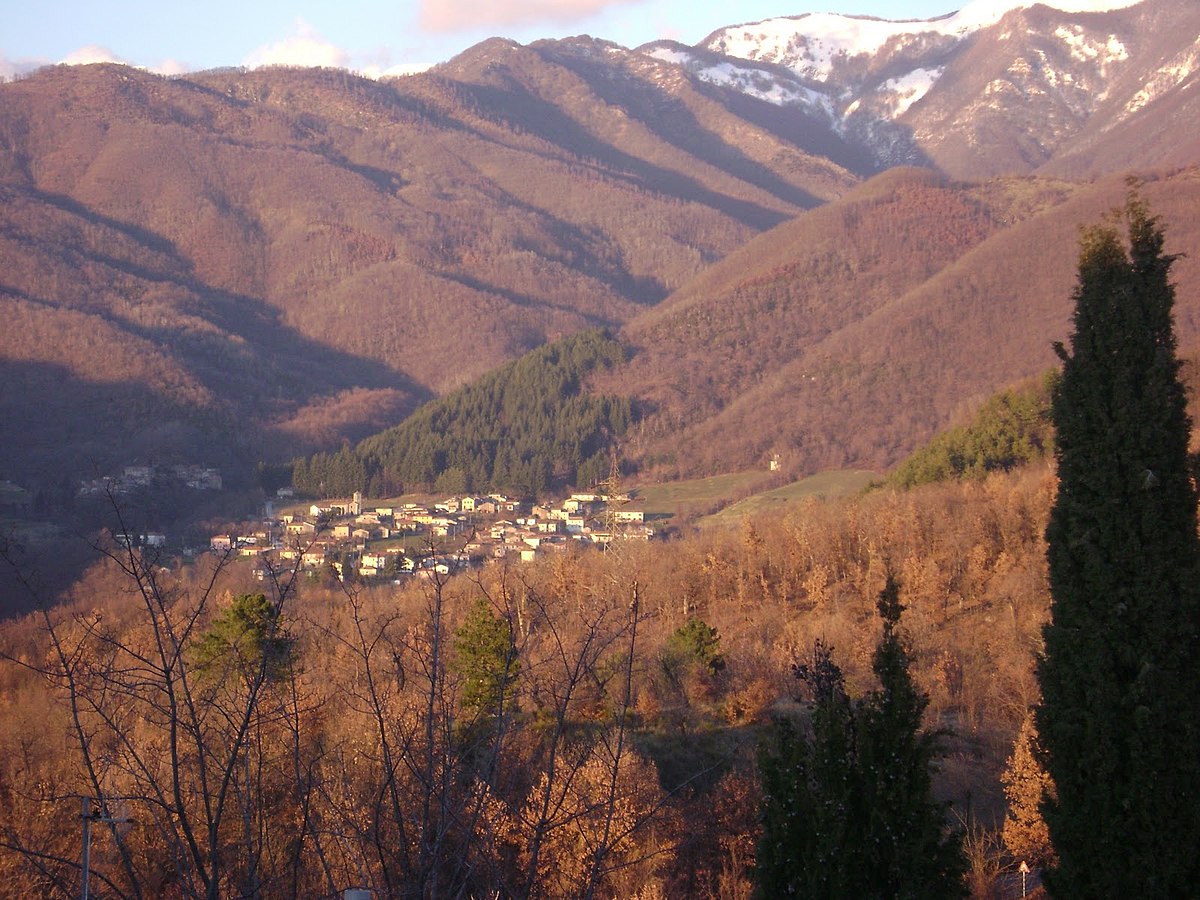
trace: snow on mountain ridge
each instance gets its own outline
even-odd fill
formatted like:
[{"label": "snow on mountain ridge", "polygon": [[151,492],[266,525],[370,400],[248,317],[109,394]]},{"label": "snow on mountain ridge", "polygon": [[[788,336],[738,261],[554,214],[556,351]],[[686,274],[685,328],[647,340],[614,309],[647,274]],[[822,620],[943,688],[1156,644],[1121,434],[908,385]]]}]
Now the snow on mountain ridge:
[{"label": "snow on mountain ridge", "polygon": [[[824,81],[830,77],[836,61],[877,53],[893,38],[928,34],[960,39],[996,23],[1012,10],[1032,6],[1036,0],[975,0],[954,13],[928,20],[891,20],[832,13],[809,13],[794,17],[782,17],[720,29],[701,43],[704,48],[738,58],[771,62],[787,66],[801,76]],[[1048,5],[1067,13],[1102,12],[1136,5],[1141,0],[1052,0]]]},{"label": "snow on mountain ridge", "polygon": [[1120,61],[1128,58],[1128,52],[1123,43],[1115,36],[1109,36],[1104,43],[1089,40],[1079,25],[1072,28],[1060,27],[1053,33],[1069,47],[1072,57],[1081,62],[1099,60],[1102,65],[1115,60]]},{"label": "snow on mountain ridge", "polygon": [[911,105],[921,99],[933,86],[944,70],[943,66],[931,69],[918,68],[901,77],[889,79],[882,86],[883,90],[894,93],[896,98],[892,117],[898,117],[904,114]]},{"label": "snow on mountain ridge", "polygon": [[1127,103],[1124,111],[1126,115],[1133,114],[1161,95],[1180,84],[1200,69],[1200,40],[1196,45],[1182,52],[1158,68],[1135,95]]},{"label": "snow on mountain ridge", "polygon": [[[996,172],[1046,159],[1111,101],[1110,91],[1120,91],[1119,104],[1103,114],[1123,120],[1189,79],[1200,84],[1200,39],[1176,48],[1142,73],[1147,43],[1142,31],[1169,5],[1165,0],[974,0],[953,13],[927,20],[893,20],[828,13],[812,13],[733,26],[716,31],[693,48],[663,43],[643,46],[639,52],[676,63],[691,76],[821,120],[849,146],[864,150],[876,165],[919,164],[934,157],[956,165],[986,145]],[[1099,14],[1135,7],[1146,13],[1101,18]],[[1141,80],[1132,88],[1126,72]],[[943,91],[943,79],[954,79]]]},{"label": "snow on mountain ridge", "polygon": [[827,95],[796,80],[786,80],[752,65],[738,65],[735,59],[729,59],[713,64],[703,62],[694,54],[682,48],[661,44],[642,50],[646,55],[659,60],[676,64],[704,81],[733,89],[745,94],[778,106],[806,106],[823,112],[832,119],[834,115],[833,103]]}]

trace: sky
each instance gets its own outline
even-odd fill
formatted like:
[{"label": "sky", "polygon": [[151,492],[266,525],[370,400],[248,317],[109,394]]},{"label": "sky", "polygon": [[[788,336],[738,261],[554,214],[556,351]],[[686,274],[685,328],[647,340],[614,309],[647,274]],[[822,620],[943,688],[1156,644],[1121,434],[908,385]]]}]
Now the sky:
[{"label": "sky", "polygon": [[10,78],[46,64],[119,61],[169,75],[224,66],[319,65],[346,68],[374,76],[417,70],[448,59],[486,38],[500,36],[526,44],[536,40],[586,34],[632,47],[663,38],[694,45],[719,27],[808,12],[829,12],[897,19],[926,19],[952,12],[966,0],[705,0],[363,0],[188,0],[0,0],[0,78]]}]

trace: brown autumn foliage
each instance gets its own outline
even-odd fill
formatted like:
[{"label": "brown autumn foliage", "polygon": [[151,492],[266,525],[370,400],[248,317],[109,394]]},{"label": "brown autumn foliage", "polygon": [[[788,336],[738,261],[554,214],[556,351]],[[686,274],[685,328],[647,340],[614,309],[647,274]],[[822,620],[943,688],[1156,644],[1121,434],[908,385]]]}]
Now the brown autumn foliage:
[{"label": "brown autumn foliage", "polygon": [[[284,458],[331,444],[329,419],[361,432],[386,415],[391,425],[421,400],[463,383],[537,345],[592,325],[619,325],[758,232],[848,188],[855,176],[748,123],[688,83],[651,91],[655,71],[627,73],[641,93],[691,116],[694,136],[682,142],[682,125],[665,134],[651,114],[598,98],[594,78],[574,71],[572,56],[500,43],[478,48],[442,72],[385,83],[320,70],[217,71],[170,79],[120,66],[52,67],[0,87],[0,261],[5,272],[0,295],[8,327],[0,354],[9,384],[2,421],[24,424],[30,452],[14,460],[7,477],[45,478],[50,470],[120,463],[110,445],[130,434],[156,452],[154,425],[175,422],[197,429],[185,454],[219,453],[236,434],[240,458]],[[95,446],[78,451],[30,412],[41,402],[53,411],[48,421],[95,435]],[[700,158],[733,128],[760,136],[753,149]],[[66,373],[68,390],[50,390],[45,382]],[[737,162],[753,154],[753,178]]]},{"label": "brown autumn foliage", "polygon": [[1054,856],[1049,830],[1040,810],[1044,797],[1054,795],[1052,780],[1040,763],[1038,757],[1039,748],[1037,731],[1031,711],[1023,721],[1015,739],[1012,753],[1001,776],[1008,805],[1002,831],[1003,844],[1014,858],[1036,865],[1043,865],[1053,860]]},{"label": "brown autumn foliage", "polygon": [[[862,178],[770,111],[694,83],[671,65],[583,38],[525,46],[488,41],[427,75],[378,83],[336,71],[216,71],[169,79],[117,66],[53,67],[0,87],[0,259],[6,328],[0,354],[7,390],[0,398],[0,438],[15,449],[3,472],[36,491],[150,457],[227,465],[241,479],[260,458],[275,463],[393,423],[414,407],[549,339],[595,325],[623,326],[638,354],[614,384],[638,398],[647,418],[629,448],[641,467],[656,474],[707,473],[761,463],[764,454],[788,446],[795,471],[842,464],[879,467],[897,458],[1002,386],[1042,370],[1064,328],[1076,226],[1111,205],[1120,185],[1021,177],[964,185],[913,171],[886,173],[838,202]],[[1154,175],[1147,191],[1177,251],[1197,243],[1194,169]],[[1161,161],[1186,164],[1192,143],[1158,128],[1157,141],[1180,150]],[[1195,304],[1180,296],[1181,337],[1194,335]]]},{"label": "brown autumn foliage", "polygon": [[[144,896],[212,896],[201,875],[211,875],[218,896],[255,889],[262,896],[328,896],[357,883],[388,895],[492,887],[520,896],[749,897],[758,805],[754,764],[758,730],[790,696],[790,664],[819,638],[835,648],[853,692],[867,689],[877,631],[872,602],[889,567],[900,576],[918,683],[931,697],[927,724],[953,733],[937,776],[938,793],[977,826],[997,832],[1005,807],[999,776],[1025,712],[1037,696],[1031,665],[1047,608],[1042,532],[1054,483],[1049,469],[1037,468],[978,482],[874,493],[848,501],[809,501],[729,530],[706,531],[665,544],[624,544],[608,554],[567,552],[530,566],[492,566],[476,574],[400,587],[345,585],[320,577],[260,584],[242,566],[206,564],[169,573],[118,552],[78,584],[69,603],[2,629],[0,784],[0,869],[14,888],[48,897],[78,892],[78,796],[97,793],[139,823],[122,835],[96,830],[95,873],[125,891],[138,882]],[[275,598],[285,633],[295,641],[296,665],[259,681],[204,682],[189,651],[238,594],[265,590]],[[454,633],[481,596],[509,631],[519,667],[510,698],[490,715],[461,707]],[[667,648],[672,635],[693,617],[716,629],[724,666],[691,665]],[[227,759],[228,808],[214,819],[199,777]],[[200,852],[172,855],[183,821],[202,822]],[[161,670],[156,642],[171,632],[183,641],[170,679]],[[169,682],[178,698],[194,697],[200,716],[177,703],[175,734],[162,697]],[[178,777],[188,786],[179,805],[158,794]]]},{"label": "brown autumn foliage", "polygon": [[[629,363],[601,379],[600,389],[634,394],[646,413],[625,449],[645,470],[667,479],[763,466],[778,451],[797,476],[831,468],[885,469],[939,431],[966,418],[994,392],[1053,365],[1052,343],[1067,333],[1079,224],[1095,221],[1123,201],[1125,180],[1114,177],[1083,185],[1033,179],[1000,179],[973,185],[953,184],[918,170],[895,170],[878,176],[835,203],[801,215],[736,251],[688,287],[626,326],[622,334],[635,348]],[[1174,271],[1178,285],[1177,332],[1184,347],[1200,339],[1200,255],[1200,171],[1193,168],[1147,177],[1145,192],[1165,228],[1169,252],[1184,254]]]},{"label": "brown autumn foliage", "polygon": [[[840,465],[882,468],[1000,388],[1046,367],[1050,343],[1065,331],[1076,227],[1115,203],[1119,179],[1082,184],[1028,177],[955,184],[923,170],[890,171],[866,183],[808,147],[796,130],[690,81],[670,65],[580,39],[525,47],[490,41],[423,76],[376,83],[337,71],[214,71],[171,80],[117,66],[49,68],[0,88],[0,257],[5,328],[0,354],[7,390],[0,398],[0,438],[16,449],[3,474],[37,491],[148,458],[221,464],[242,481],[258,459],[276,462],[393,424],[423,400],[446,391],[549,339],[598,324],[625,327],[634,358],[605,388],[636,396],[645,417],[627,452],[649,474],[708,473],[753,465],[783,447],[795,472]],[[1154,174],[1145,192],[1167,225],[1172,250],[1187,252],[1198,242],[1195,169]],[[1186,343],[1195,336],[1196,302],[1180,292],[1180,335]]]}]

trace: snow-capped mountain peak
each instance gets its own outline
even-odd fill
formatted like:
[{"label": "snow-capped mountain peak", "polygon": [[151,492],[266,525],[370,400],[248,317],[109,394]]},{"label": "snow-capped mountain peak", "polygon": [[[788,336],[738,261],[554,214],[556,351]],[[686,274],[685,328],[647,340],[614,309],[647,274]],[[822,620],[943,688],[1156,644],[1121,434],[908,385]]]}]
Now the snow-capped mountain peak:
[{"label": "snow-capped mountain peak", "polygon": [[[808,13],[725,27],[692,48],[663,42],[642,47],[639,52],[677,64],[695,77],[822,121],[849,143],[866,148],[880,166],[928,161],[930,148],[959,141],[967,145],[999,135],[1012,146],[1009,158],[1026,166],[1050,155],[1062,136],[1078,132],[1110,97],[1110,90],[1132,66],[1128,42],[1163,44],[1153,72],[1129,95],[1120,115],[1131,115],[1191,76],[1200,51],[1191,20],[1200,9],[1171,0],[974,0],[955,12],[927,20],[891,20],[833,13]],[[949,134],[947,127],[983,132]]]},{"label": "snow-capped mountain peak", "polygon": [[[889,42],[926,36],[959,39],[997,23],[1012,10],[1032,6],[1034,0],[975,0],[954,13],[928,20],[890,20],[834,13],[809,13],[794,17],[773,18],[755,23],[727,27],[712,34],[700,44],[703,48],[737,58],[783,65],[801,76],[821,81],[828,80],[838,62],[878,54]],[[1140,0],[1051,0],[1050,6],[1068,13],[1101,12],[1135,5]]]}]

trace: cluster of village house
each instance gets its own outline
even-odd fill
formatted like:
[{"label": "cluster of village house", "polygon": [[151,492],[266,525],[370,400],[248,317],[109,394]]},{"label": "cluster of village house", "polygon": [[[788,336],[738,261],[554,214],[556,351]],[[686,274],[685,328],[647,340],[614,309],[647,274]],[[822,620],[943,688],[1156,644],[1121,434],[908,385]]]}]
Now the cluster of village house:
[{"label": "cluster of village house", "polygon": [[333,570],[339,577],[354,576],[367,579],[448,574],[491,559],[533,560],[542,554],[581,544],[602,546],[619,539],[650,539],[654,535],[642,509],[630,504],[627,497],[613,497],[592,493],[575,493],[558,503],[526,504],[500,495],[451,497],[429,505],[365,506],[360,493],[349,500],[316,503],[304,510],[272,516],[245,535],[221,534],[211,536],[210,549],[215,552],[258,558],[262,564],[255,569],[261,579],[273,570],[297,567],[310,571]]},{"label": "cluster of village house", "polygon": [[[99,499],[106,502],[121,501],[140,490],[152,488],[186,488],[198,491],[220,491],[223,487],[223,479],[218,469],[195,464],[161,465],[153,464],[126,465],[118,474],[110,474],[81,482],[76,492],[77,497],[83,499]],[[58,523],[37,518],[34,495],[29,490],[9,480],[0,480],[0,532],[24,545],[48,545],[62,538],[65,529]],[[165,547],[168,541],[166,533],[151,530],[129,535],[113,535],[118,541],[150,547]]]},{"label": "cluster of village house", "polygon": [[151,464],[125,466],[121,475],[106,475],[100,478],[82,482],[78,492],[81,497],[110,495],[119,496],[140,488],[148,487],[157,482],[165,481],[196,490],[220,491],[224,485],[218,469],[192,464],[162,466]]}]

